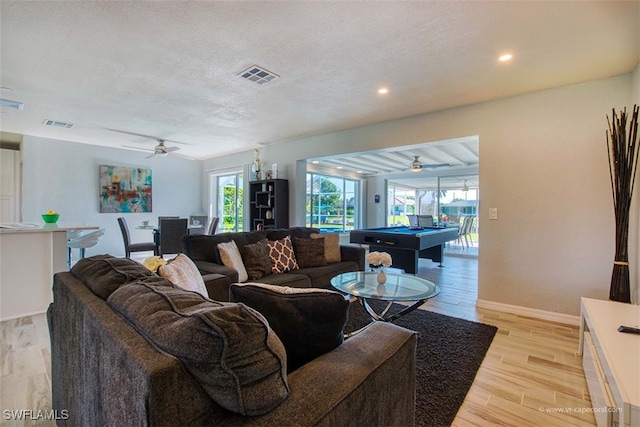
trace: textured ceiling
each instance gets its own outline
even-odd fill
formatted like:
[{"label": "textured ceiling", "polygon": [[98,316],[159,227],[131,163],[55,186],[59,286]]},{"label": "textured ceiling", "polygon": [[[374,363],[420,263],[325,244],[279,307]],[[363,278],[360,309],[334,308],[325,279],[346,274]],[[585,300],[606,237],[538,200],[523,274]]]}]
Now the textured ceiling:
[{"label": "textured ceiling", "polygon": [[[2,98],[24,102],[24,111],[2,108],[1,131],[118,147],[123,145],[152,149],[155,137],[181,143],[179,153],[196,158],[206,158],[299,138],[629,72],[640,59],[640,9],[638,1],[564,2],[382,2],[374,1],[346,2],[255,2],[233,1],[217,2],[1,1],[0,6],[0,81]],[[261,86],[237,77],[238,73],[256,63],[281,77]],[[42,125],[44,118],[75,123],[72,129],[53,128]],[[497,63],[497,56],[508,51],[516,56],[509,64]],[[375,92],[381,85],[390,88],[386,96]]]}]

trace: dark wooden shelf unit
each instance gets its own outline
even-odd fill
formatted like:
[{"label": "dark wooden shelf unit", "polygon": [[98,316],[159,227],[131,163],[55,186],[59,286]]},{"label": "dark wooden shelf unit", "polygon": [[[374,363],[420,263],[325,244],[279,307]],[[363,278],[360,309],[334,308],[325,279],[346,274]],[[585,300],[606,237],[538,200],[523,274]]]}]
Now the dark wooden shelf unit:
[{"label": "dark wooden shelf unit", "polygon": [[265,229],[289,228],[289,195],[288,180],[284,179],[273,179],[250,182],[249,194],[250,202],[250,222],[252,230],[257,230],[260,224]]}]

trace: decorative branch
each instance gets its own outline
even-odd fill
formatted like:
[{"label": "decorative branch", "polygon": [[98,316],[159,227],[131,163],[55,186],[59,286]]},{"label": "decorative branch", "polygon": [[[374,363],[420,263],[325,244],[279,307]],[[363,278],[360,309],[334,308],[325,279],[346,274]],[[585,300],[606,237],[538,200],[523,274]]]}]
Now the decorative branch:
[{"label": "decorative branch", "polygon": [[611,121],[607,115],[608,128],[607,139],[609,167],[613,199],[616,230],[616,237],[615,254],[609,298],[611,300],[630,303],[630,288],[628,250],[629,217],[635,181],[639,155],[637,140],[638,132],[638,117],[639,107],[635,104],[627,133],[627,113],[626,108],[618,115],[614,108]]}]

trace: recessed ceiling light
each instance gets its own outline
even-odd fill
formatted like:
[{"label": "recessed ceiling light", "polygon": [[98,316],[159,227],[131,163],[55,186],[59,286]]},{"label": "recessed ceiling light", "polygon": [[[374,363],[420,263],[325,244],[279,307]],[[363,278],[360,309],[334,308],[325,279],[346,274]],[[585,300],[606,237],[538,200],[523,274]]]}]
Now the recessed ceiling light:
[{"label": "recessed ceiling light", "polygon": [[362,174],[364,172],[362,170],[358,170],[357,172],[358,174]]},{"label": "recessed ceiling light", "polygon": [[337,169],[343,169],[343,167],[342,166],[338,166]]},{"label": "recessed ceiling light", "polygon": [[319,161],[315,160],[311,162],[314,164],[319,164]]},{"label": "recessed ceiling light", "polygon": [[378,93],[381,94],[387,94],[389,92],[388,88],[380,88],[379,90],[378,88]]},{"label": "recessed ceiling light", "polygon": [[504,54],[499,57],[499,61],[504,62],[510,61],[513,57],[513,55],[511,54]]}]

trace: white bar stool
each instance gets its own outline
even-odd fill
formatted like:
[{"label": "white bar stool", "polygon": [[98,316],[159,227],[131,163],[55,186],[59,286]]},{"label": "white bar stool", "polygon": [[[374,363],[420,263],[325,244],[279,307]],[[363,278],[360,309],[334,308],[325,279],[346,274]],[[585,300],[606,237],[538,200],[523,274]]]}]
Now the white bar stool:
[{"label": "white bar stool", "polygon": [[100,237],[106,232],[104,228],[84,234],[83,235],[82,230],[67,231],[67,244],[68,248],[67,261],[68,267],[71,268],[72,256],[72,249],[79,249],[80,259],[85,258],[85,249],[96,245]]}]

